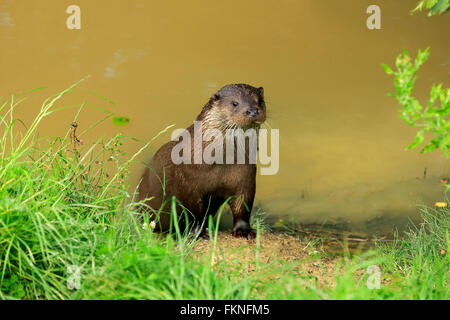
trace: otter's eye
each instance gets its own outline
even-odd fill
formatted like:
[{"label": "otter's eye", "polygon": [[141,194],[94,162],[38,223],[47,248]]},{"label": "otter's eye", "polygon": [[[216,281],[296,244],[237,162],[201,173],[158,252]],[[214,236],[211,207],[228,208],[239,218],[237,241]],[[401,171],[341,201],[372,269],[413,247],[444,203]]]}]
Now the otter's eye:
[{"label": "otter's eye", "polygon": [[232,104],[235,108],[236,107],[240,104],[238,102],[234,101],[233,100]]}]

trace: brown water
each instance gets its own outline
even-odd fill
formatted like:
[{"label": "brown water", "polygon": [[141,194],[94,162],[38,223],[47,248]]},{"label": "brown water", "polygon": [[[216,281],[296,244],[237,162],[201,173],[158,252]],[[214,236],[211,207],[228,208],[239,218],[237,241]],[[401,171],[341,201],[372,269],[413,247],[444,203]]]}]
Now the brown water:
[{"label": "brown water", "polygon": [[[404,48],[415,54],[419,48],[431,47],[431,58],[421,70],[414,94],[424,103],[432,83],[443,82],[448,87],[450,72],[450,14],[429,18],[422,14],[410,16],[409,11],[417,1],[356,1],[352,0],[334,1],[190,1],[178,2],[89,0],[65,1],[44,0],[36,1],[0,0],[0,96],[6,97],[13,93],[44,85],[50,88],[33,94],[15,115],[30,123],[44,98],[88,75],[93,76],[80,86],[109,98],[114,105],[82,92],[63,99],[67,105],[78,105],[84,101],[90,106],[102,107],[132,120],[129,124],[119,128],[108,121],[84,138],[87,143],[101,136],[109,137],[118,132],[144,140],[149,139],[170,123],[182,128],[189,126],[211,94],[220,87],[229,83],[244,82],[265,88],[271,127],[280,129],[280,169],[278,175],[258,177],[256,205],[261,206],[273,217],[288,217],[308,221],[350,221],[369,227],[386,220],[391,229],[396,218],[417,215],[417,203],[431,204],[444,198],[439,178],[449,175],[450,165],[439,152],[420,156],[419,150],[405,151],[406,146],[412,141],[415,132],[399,119],[397,102],[385,94],[393,90],[392,78],[385,75],[379,63],[393,64],[396,55]],[[73,119],[74,109],[53,115],[42,124],[40,135],[63,135]],[[373,2],[381,6],[382,30],[367,30],[365,9]],[[66,8],[75,3],[81,7],[82,30],[68,30]],[[81,128],[86,128],[105,114],[96,108],[86,108],[78,122]],[[170,138],[167,134],[154,143],[156,148]],[[142,168],[136,166],[132,176],[135,182]],[[129,153],[137,151],[135,144],[126,147]]]}]

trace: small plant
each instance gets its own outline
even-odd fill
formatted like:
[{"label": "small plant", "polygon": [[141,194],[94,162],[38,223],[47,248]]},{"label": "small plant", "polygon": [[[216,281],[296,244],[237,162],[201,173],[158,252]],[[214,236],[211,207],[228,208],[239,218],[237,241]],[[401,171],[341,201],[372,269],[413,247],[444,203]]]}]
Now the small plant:
[{"label": "small plant", "polygon": [[[406,50],[397,57],[395,65],[397,70],[393,71],[390,67],[384,64],[382,65],[388,75],[394,75],[394,81],[396,93],[389,94],[396,98],[403,108],[401,111],[401,118],[410,126],[420,128],[416,135],[414,142],[409,145],[408,149],[414,148],[421,144],[425,141],[425,133],[430,132],[434,137],[422,148],[421,153],[427,153],[440,148],[447,157],[450,153],[450,122],[448,118],[450,114],[450,88],[443,88],[442,84],[432,86],[430,96],[427,104],[424,108],[417,99],[412,96],[412,91],[417,77],[416,74],[419,69],[427,60],[429,56],[429,47],[424,51],[419,50],[416,60],[412,60]],[[439,100],[440,106],[437,104]]]}]

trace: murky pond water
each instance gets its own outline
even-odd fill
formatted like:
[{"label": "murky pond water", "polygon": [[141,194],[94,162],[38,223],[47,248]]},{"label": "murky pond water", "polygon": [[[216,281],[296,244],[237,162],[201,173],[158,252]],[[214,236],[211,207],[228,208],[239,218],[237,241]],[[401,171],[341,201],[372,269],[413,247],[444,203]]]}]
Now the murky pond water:
[{"label": "murky pond water", "polygon": [[[416,1],[312,1],[196,1],[185,2],[88,0],[66,1],[41,0],[37,1],[1,0],[0,5],[0,96],[5,97],[23,90],[45,85],[49,89],[33,93],[15,114],[29,124],[44,97],[66,87],[87,75],[92,77],[80,86],[111,99],[113,104],[81,91],[64,99],[66,105],[75,105],[86,101],[87,107],[78,121],[81,128],[87,128],[104,115],[101,107],[132,120],[129,124],[119,128],[108,121],[89,133],[84,141],[93,141],[102,136],[111,136],[118,132],[147,141],[170,123],[180,128],[189,126],[211,94],[224,84],[242,82],[265,87],[270,127],[280,129],[280,171],[274,176],[258,176],[256,205],[262,207],[273,217],[288,217],[307,222],[348,221],[370,228],[386,220],[391,229],[397,216],[403,220],[418,213],[417,205],[423,203],[430,205],[444,197],[439,179],[449,175],[450,165],[439,152],[420,156],[419,150],[405,151],[406,146],[413,140],[415,131],[399,120],[397,101],[385,95],[393,90],[392,79],[383,73],[380,63],[391,64],[404,47],[415,54],[419,48],[431,47],[431,56],[421,72],[414,93],[422,102],[426,101],[431,84],[443,81],[448,87],[450,71],[450,15],[428,18],[424,14],[408,15]],[[75,110],[66,110],[52,116],[42,124],[40,135],[62,135],[69,128]],[[381,7],[382,30],[368,30],[366,8],[374,2]],[[81,30],[68,30],[66,7],[74,3],[81,7]],[[155,149],[169,139],[170,135],[166,134],[155,142]],[[132,178],[136,181],[143,167],[135,166]],[[135,152],[138,147],[132,144],[126,148],[129,153]]]}]

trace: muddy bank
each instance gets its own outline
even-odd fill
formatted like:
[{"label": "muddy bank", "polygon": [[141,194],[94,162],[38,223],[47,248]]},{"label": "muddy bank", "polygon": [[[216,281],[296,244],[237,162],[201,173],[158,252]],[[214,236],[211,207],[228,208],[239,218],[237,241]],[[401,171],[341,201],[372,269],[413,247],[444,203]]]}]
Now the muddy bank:
[{"label": "muddy bank", "polygon": [[[268,233],[262,232],[259,241],[259,245],[257,240],[245,240],[232,237],[228,232],[223,231],[218,233],[217,246],[214,248],[211,241],[202,238],[193,249],[192,254],[195,258],[202,261],[207,260],[211,261],[211,255],[214,253],[212,260],[214,264],[225,262],[230,268],[242,270],[242,272],[266,272],[268,280],[276,280],[282,276],[279,270],[274,272],[275,266],[288,266],[285,272],[292,272],[299,277],[319,287],[335,286],[336,268],[339,262],[348,259],[341,255],[333,254],[327,251],[319,240],[312,238],[306,238],[300,239],[291,235],[278,233]],[[363,275],[366,270],[357,270],[354,276],[359,277]]]},{"label": "muddy bank", "polygon": [[[271,231],[276,234],[283,234],[307,241],[312,241],[322,248],[326,252],[339,254],[344,252],[357,253],[374,247],[376,241],[382,241],[389,242],[393,240],[395,233],[400,233],[407,229],[408,223],[413,222],[418,222],[421,220],[412,218],[405,221],[405,218],[400,216],[387,214],[371,218],[358,223],[344,218],[328,219],[317,222],[300,219],[296,217],[287,216],[280,218],[269,215],[262,208],[256,208],[254,215],[256,219],[263,219],[263,231]],[[232,216],[227,209],[220,219],[220,230],[226,233],[232,228]]]}]

